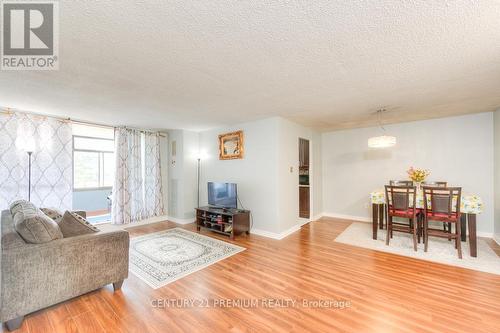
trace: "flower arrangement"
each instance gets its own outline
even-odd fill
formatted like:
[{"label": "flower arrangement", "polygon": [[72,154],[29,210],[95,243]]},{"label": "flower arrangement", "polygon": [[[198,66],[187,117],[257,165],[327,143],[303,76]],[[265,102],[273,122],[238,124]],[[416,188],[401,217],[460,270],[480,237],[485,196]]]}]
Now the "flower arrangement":
[{"label": "flower arrangement", "polygon": [[407,172],[410,179],[411,180],[418,183],[423,182],[426,178],[426,177],[430,175],[430,173],[428,170],[422,169],[415,169],[414,167],[410,167],[410,168]]}]

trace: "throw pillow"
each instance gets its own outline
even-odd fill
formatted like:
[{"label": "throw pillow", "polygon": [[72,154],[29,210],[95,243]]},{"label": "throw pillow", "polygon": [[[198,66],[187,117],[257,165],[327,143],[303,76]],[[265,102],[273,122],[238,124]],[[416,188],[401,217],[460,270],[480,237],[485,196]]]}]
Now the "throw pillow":
[{"label": "throw pillow", "polygon": [[35,205],[34,206],[31,202],[24,200],[17,200],[12,203],[11,202],[10,209],[11,215],[14,216],[18,211],[30,209],[32,210],[36,210],[37,209]]},{"label": "throw pillow", "polygon": [[15,210],[16,212],[13,218],[15,231],[28,243],[36,243],[34,244],[46,243],[57,239],[64,238],[57,223],[43,213],[42,211],[31,205],[21,204],[20,206],[16,206]]},{"label": "throw pillow", "polygon": [[60,221],[59,226],[64,237],[71,237],[86,234],[97,232],[100,230],[91,224],[84,218],[77,214],[73,212],[66,211],[63,216],[62,220]]},{"label": "throw pillow", "polygon": [[60,223],[63,217],[62,213],[56,209],[52,208],[40,208],[41,211],[46,215],[56,222],[58,224]]}]

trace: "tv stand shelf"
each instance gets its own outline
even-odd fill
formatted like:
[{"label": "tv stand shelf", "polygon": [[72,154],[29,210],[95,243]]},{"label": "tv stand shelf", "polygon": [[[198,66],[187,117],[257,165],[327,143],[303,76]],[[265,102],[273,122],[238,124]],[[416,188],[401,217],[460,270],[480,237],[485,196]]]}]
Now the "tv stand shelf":
[{"label": "tv stand shelf", "polygon": [[206,206],[208,207],[200,207],[196,209],[196,219],[197,231],[204,230],[209,230],[217,233],[226,235],[233,239],[235,235],[243,233],[249,234],[250,230],[250,211],[246,210],[230,209],[216,208]]}]

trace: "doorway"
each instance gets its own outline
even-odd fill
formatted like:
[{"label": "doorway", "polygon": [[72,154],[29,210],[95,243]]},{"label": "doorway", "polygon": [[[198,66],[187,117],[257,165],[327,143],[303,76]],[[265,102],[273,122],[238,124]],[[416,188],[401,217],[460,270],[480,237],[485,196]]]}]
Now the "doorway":
[{"label": "doorway", "polygon": [[299,217],[310,219],[310,143],[308,139],[299,138]]}]

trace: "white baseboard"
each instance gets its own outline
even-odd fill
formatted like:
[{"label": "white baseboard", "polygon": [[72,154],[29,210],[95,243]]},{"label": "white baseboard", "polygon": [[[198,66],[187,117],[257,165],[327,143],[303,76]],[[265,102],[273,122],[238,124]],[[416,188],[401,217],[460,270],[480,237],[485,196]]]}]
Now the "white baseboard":
[{"label": "white baseboard", "polygon": [[301,227],[313,221],[313,219],[299,218],[299,221],[298,226]]},{"label": "white baseboard", "polygon": [[279,233],[276,233],[260,229],[254,228],[252,228],[250,232],[252,234],[274,239],[280,239],[279,237]]},{"label": "white baseboard", "polygon": [[477,233],[476,233],[478,237],[489,238],[493,238],[493,233],[485,232],[477,231]]},{"label": "white baseboard", "polygon": [[316,221],[323,217],[324,215],[325,214],[321,213],[319,214],[318,214],[314,216],[313,215],[312,221]]},{"label": "white baseboard", "polygon": [[175,223],[185,225],[183,224],[187,224],[194,223],[195,222],[195,218],[190,218],[184,219],[172,217],[168,216],[170,217],[167,217],[167,220]]},{"label": "white baseboard", "polygon": [[500,245],[500,235],[494,234],[493,238],[495,242],[499,245]]},{"label": "white baseboard", "polygon": [[368,217],[355,216],[343,214],[333,213],[326,212],[321,214],[323,218],[324,217],[327,217],[343,219],[356,221],[359,222],[367,222],[371,223],[372,222],[372,218]]},{"label": "white baseboard", "polygon": [[[253,228],[251,230],[251,234],[255,234],[261,236],[270,238],[278,240],[280,240],[299,230],[303,224],[299,224],[292,227],[284,231],[285,232],[277,233],[271,232],[264,230]],[[309,223],[308,222],[308,221],[304,223],[305,224]]]},{"label": "white baseboard", "polygon": [[278,240],[280,240],[297,231],[300,230],[300,226],[297,225],[283,232],[279,233],[275,233],[263,230],[257,229],[252,229],[251,233],[270,238]]}]

